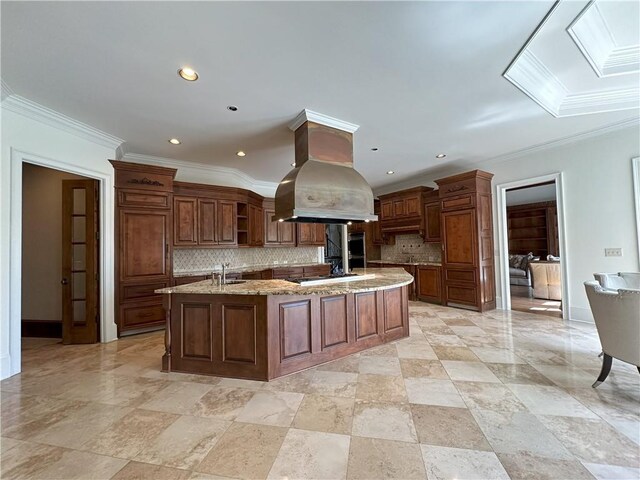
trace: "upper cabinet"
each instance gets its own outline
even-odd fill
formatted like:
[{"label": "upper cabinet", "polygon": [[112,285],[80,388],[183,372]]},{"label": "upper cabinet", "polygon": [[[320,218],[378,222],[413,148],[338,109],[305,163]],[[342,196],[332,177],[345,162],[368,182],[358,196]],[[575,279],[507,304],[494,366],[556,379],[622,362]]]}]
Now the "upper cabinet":
[{"label": "upper cabinet", "polygon": [[264,242],[263,226],[262,197],[252,192],[241,189],[178,182],[174,182],[173,217],[173,245],[177,247],[193,247],[206,248],[246,246],[262,246]]},{"label": "upper cabinet", "polygon": [[424,233],[424,239],[425,243],[441,243],[441,209],[438,189],[425,194],[423,207]]},{"label": "upper cabinet", "polygon": [[296,223],[297,235],[297,245],[302,246],[325,246],[326,240],[326,227],[324,224],[306,223]]},{"label": "upper cabinet", "polygon": [[265,199],[263,203],[264,221],[264,246],[295,246],[296,242],[295,231],[295,223],[273,221],[272,219],[275,214],[275,210],[274,199]]},{"label": "upper cabinet", "polygon": [[417,233],[424,235],[425,224],[424,219],[424,206],[426,195],[434,189],[428,187],[417,187],[380,196],[380,216],[379,220],[381,233],[385,236],[407,233]]}]

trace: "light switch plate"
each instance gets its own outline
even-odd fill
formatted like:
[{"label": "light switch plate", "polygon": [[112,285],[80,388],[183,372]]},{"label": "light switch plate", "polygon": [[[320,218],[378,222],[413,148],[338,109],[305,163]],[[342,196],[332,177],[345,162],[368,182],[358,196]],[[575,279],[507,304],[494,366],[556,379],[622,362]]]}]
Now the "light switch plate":
[{"label": "light switch plate", "polygon": [[605,257],[621,257],[623,256],[621,248],[605,248]]}]

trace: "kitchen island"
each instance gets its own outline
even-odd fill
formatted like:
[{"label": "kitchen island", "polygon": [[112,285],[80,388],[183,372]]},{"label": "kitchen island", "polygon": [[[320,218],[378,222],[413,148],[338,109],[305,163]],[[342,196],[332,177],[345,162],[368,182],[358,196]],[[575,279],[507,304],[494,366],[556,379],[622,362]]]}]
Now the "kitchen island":
[{"label": "kitchen island", "polygon": [[375,274],[374,278],[336,284],[304,286],[284,280],[250,280],[219,286],[209,280],[158,290],[163,295],[166,312],[165,349],[162,364],[163,371],[171,371],[267,381],[408,336],[408,287],[414,279],[402,269],[355,269],[355,273]]}]

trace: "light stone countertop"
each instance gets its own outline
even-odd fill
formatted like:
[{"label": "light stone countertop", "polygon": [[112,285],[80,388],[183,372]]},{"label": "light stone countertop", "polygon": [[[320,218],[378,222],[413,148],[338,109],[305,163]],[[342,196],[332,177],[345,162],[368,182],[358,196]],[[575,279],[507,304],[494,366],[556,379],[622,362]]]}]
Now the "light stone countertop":
[{"label": "light stone countertop", "polygon": [[397,262],[386,260],[367,260],[367,263],[386,264],[401,265],[424,266],[442,266],[442,262]]},{"label": "light stone countertop", "polygon": [[156,290],[155,293],[180,294],[250,295],[334,295],[381,290],[404,286],[413,282],[413,277],[401,268],[384,268],[382,269],[354,269],[354,273],[369,274],[375,274],[375,278],[369,279],[324,285],[304,286],[284,280],[247,280],[242,283],[218,286],[213,284],[210,279],[189,284]]},{"label": "light stone countertop", "polygon": [[[311,267],[315,266],[332,265],[327,263],[307,262],[302,263],[285,263],[275,264],[255,265],[231,266],[226,269],[227,273],[239,273],[254,272],[271,269],[288,268]],[[209,275],[213,272],[218,273],[222,271],[219,265],[215,265],[211,268],[206,270],[184,271],[178,271],[173,273],[173,277],[177,278],[193,276]]]}]

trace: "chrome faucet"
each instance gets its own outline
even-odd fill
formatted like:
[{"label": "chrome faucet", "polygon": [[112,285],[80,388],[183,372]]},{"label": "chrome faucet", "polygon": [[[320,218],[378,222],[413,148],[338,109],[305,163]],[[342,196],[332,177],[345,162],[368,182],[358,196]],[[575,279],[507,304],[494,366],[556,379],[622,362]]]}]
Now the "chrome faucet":
[{"label": "chrome faucet", "polygon": [[226,268],[230,266],[230,263],[224,263],[220,266],[222,266],[222,280],[221,282],[223,285],[226,284]]}]

